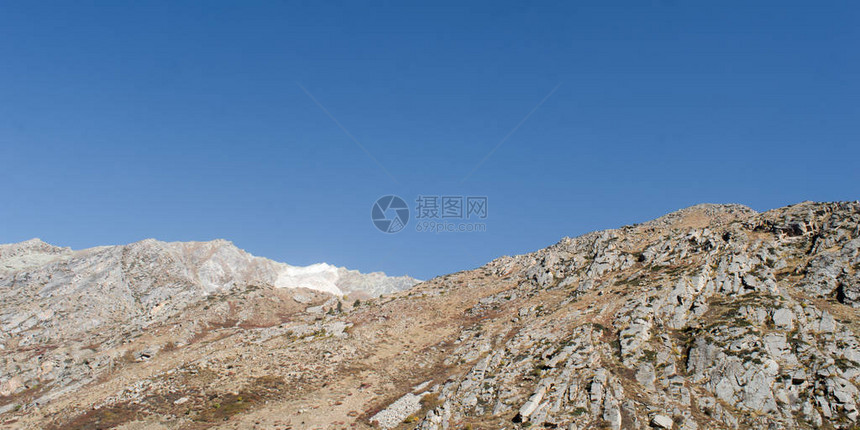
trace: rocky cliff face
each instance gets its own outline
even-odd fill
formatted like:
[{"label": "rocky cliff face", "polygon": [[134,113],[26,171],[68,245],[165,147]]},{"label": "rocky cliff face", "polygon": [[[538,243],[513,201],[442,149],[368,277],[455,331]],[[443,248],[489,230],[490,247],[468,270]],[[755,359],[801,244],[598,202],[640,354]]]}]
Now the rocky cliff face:
[{"label": "rocky cliff face", "polygon": [[[806,203],[761,213],[736,205],[698,205],[643,224],[587,234],[527,255],[500,258],[478,269],[435,278],[407,291],[349,304],[324,293],[304,290],[300,297],[284,296],[284,289],[233,290],[128,335],[122,343],[90,346],[90,377],[72,385],[43,367],[56,361],[58,350],[36,340],[22,348],[20,335],[6,337],[4,361],[9,377],[25,357],[44,366],[24,385],[0,394],[6,425],[25,427],[85,428],[119,426],[127,428],[354,428],[483,429],[550,428],[581,429],[853,428],[857,426],[860,376],[860,318],[860,202]],[[28,253],[9,248],[2,251],[14,265],[43,264],[44,257],[20,257]],[[76,364],[83,346],[65,346],[64,357]],[[47,254],[64,252],[36,243]]]}]

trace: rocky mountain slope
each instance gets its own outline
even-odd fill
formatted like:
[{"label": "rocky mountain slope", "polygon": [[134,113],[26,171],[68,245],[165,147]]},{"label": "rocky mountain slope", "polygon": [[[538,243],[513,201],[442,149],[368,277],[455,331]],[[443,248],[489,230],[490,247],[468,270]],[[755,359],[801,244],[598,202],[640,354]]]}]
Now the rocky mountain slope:
[{"label": "rocky mountain slope", "polygon": [[75,362],[89,355],[67,351],[53,360],[30,360],[33,351],[61,350],[75,343],[114,345],[124,342],[153,325],[177,318],[192,305],[222,294],[243,294],[250,288],[265,286],[287,290],[282,295],[295,295],[298,301],[318,296],[343,297],[346,293],[358,297],[370,297],[411,288],[417,281],[408,277],[389,277],[382,273],[363,274],[323,263],[305,267],[292,266],[248,254],[226,241],[165,243],[150,239],[124,246],[107,246],[75,251],[50,245],[38,239],[0,246],[0,349],[5,353],[0,365],[0,395],[7,396],[51,374],[61,378],[60,389],[88,380],[80,374],[64,380],[60,375],[75,373]]},{"label": "rocky mountain slope", "polygon": [[[276,288],[264,282],[251,288],[225,289],[126,334],[119,343],[88,334],[76,339],[29,339],[4,331],[0,426],[7,428],[271,428],[502,429],[537,428],[592,429],[853,428],[857,427],[860,375],[860,202],[804,203],[759,214],[739,205],[698,205],[646,223],[587,234],[527,255],[500,258],[478,269],[435,278],[402,292],[354,303],[320,291]],[[15,267],[44,263],[43,256],[16,258]],[[52,283],[48,280],[27,283],[34,294]],[[37,371],[15,375],[31,363]]]}]

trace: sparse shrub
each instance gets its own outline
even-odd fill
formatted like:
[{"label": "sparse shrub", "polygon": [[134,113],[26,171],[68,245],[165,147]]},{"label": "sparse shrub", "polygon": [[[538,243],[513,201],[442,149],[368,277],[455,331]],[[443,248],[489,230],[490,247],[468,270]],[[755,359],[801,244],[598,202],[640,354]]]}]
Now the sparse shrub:
[{"label": "sparse shrub", "polygon": [[652,362],[656,362],[657,353],[655,351],[649,350],[643,350],[643,354],[646,360]]},{"label": "sparse shrub", "polygon": [[609,343],[613,351],[618,352],[620,355],[621,347],[620,340],[616,338],[613,338]]}]

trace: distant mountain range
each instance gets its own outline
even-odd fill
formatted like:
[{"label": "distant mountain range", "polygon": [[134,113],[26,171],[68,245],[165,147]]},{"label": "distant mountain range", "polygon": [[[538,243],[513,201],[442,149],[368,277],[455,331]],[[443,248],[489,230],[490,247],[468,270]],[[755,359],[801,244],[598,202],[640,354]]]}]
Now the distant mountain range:
[{"label": "distant mountain range", "polygon": [[0,326],[6,335],[26,333],[33,338],[54,338],[82,333],[107,325],[135,323],[140,324],[162,320],[211,294],[255,286],[271,286],[277,288],[314,290],[340,297],[367,298],[410,288],[419,281],[407,276],[389,277],[380,272],[366,274],[322,263],[305,267],[293,266],[249,254],[225,240],[202,242],[163,242],[151,239],[120,246],[105,246],[79,250],[53,246],[38,239],[0,246]]}]

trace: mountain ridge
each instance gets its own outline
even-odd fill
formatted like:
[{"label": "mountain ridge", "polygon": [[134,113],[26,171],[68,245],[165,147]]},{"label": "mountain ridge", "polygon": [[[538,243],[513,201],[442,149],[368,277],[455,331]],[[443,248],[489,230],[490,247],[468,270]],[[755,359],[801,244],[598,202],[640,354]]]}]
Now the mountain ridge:
[{"label": "mountain ridge", "polygon": [[[50,244],[39,238],[33,238],[21,242],[5,244],[0,244],[0,270],[10,271],[17,271],[31,266],[18,267],[9,265],[9,261],[19,257],[26,257],[30,254],[37,252],[47,255],[64,256],[97,251],[115,247],[141,247],[150,246],[198,248],[208,248],[214,251],[221,247],[226,247],[245,254],[252,259],[263,259],[281,265],[285,268],[301,271],[308,268],[311,273],[316,269],[327,269],[352,274],[371,275],[381,278],[390,278],[399,279],[406,283],[413,279],[407,275],[391,277],[380,271],[363,274],[359,271],[336,266],[325,263],[316,263],[309,266],[295,266],[251,254],[239,248],[231,241],[219,238],[207,241],[177,241],[167,242],[149,238],[123,245],[103,245],[74,250],[69,247],[61,247]],[[329,286],[325,286],[325,291],[337,295],[343,295],[343,292],[339,292]],[[33,265],[42,264],[44,259],[37,258],[32,260]],[[295,286],[284,286],[284,288],[295,288]]]}]

